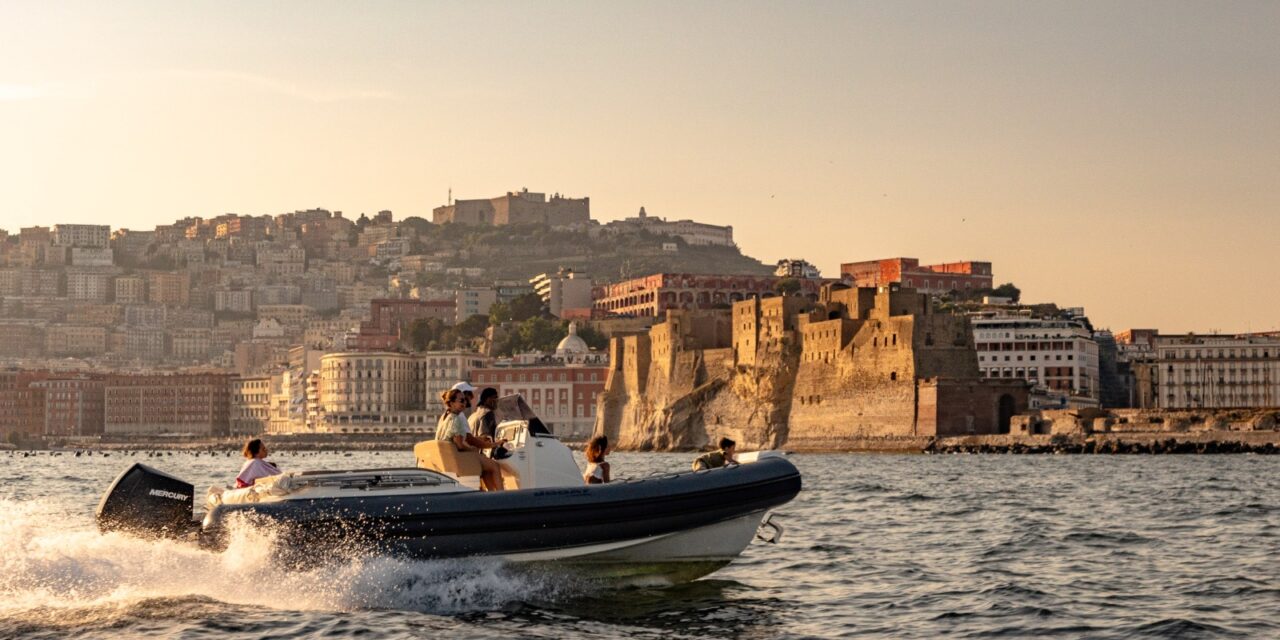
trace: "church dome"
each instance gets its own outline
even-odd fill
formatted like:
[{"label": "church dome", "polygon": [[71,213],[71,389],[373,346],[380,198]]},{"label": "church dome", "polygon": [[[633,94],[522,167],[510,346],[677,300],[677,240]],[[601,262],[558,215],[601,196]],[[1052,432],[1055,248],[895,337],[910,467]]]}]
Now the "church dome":
[{"label": "church dome", "polygon": [[576,322],[571,322],[568,329],[568,335],[560,341],[556,348],[556,354],[560,356],[584,354],[589,353],[589,348],[585,341],[577,335],[577,326]]}]

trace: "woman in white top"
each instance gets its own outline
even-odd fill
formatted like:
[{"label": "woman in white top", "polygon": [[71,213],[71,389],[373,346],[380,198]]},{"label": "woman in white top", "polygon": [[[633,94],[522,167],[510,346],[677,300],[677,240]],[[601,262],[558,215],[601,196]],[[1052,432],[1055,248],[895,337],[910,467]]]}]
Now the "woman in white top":
[{"label": "woman in white top", "polygon": [[589,485],[594,484],[603,484],[611,481],[610,464],[605,460],[609,447],[607,436],[601,435],[591,439],[586,447],[585,454],[588,464],[583,476],[585,483]]},{"label": "woman in white top", "polygon": [[467,421],[463,413],[466,408],[466,401],[463,392],[457,389],[449,389],[442,393],[441,398],[445,405],[446,410],[437,424],[435,440],[452,442],[459,452],[465,455],[473,455],[479,460],[481,468],[481,487],[488,491],[498,491],[504,489],[500,466],[493,460],[481,455],[481,449],[490,440],[478,438],[471,434]]},{"label": "woman in white top", "polygon": [[260,478],[281,474],[281,470],[274,464],[265,460],[268,453],[267,446],[259,439],[252,439],[245,444],[242,455],[247,459],[236,478],[236,488],[243,488],[251,486]]}]

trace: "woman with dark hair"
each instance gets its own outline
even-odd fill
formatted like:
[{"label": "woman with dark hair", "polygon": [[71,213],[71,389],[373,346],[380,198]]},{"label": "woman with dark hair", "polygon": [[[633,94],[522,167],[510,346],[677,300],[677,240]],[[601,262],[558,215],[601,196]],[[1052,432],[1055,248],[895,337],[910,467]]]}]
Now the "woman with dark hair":
[{"label": "woman with dark hair", "polygon": [[236,478],[236,488],[242,488],[253,486],[258,479],[275,475],[282,474],[281,470],[274,464],[264,459],[268,454],[268,450],[265,444],[259,439],[248,440],[242,451],[243,456],[247,459]]},{"label": "woman with dark hair", "polygon": [[607,436],[600,435],[592,438],[588,443],[585,452],[588,464],[583,476],[585,484],[603,484],[611,481],[610,466],[605,457],[609,450],[609,442]]}]

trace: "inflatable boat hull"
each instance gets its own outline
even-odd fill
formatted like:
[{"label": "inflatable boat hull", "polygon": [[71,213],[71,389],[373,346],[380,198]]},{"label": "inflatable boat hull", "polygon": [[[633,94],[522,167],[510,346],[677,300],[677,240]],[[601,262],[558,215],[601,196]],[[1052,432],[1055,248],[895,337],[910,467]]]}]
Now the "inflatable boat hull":
[{"label": "inflatable boat hull", "polygon": [[375,496],[218,505],[205,516],[203,539],[217,545],[230,520],[243,515],[272,524],[279,541],[314,558],[323,553],[376,553],[423,559],[474,556],[497,556],[520,562],[579,563],[612,573],[629,564],[656,565],[673,564],[676,569],[702,567],[708,574],[736,557],[749,544],[766,512],[793,499],[801,489],[801,475],[790,462],[780,457],[740,466],[600,485],[522,490],[490,493],[467,491],[406,496]]}]

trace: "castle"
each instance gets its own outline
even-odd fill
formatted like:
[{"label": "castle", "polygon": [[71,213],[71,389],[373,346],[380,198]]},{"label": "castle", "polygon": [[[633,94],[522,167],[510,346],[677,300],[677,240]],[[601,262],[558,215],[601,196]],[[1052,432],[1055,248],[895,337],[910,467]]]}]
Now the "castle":
[{"label": "castle", "polygon": [[1028,389],[1023,380],[982,380],[968,318],[933,312],[928,296],[895,283],[876,287],[851,288],[841,284],[826,284],[818,294],[751,298],[734,303],[731,310],[667,310],[666,319],[645,333],[616,337],[611,343],[611,371],[598,405],[596,431],[607,435],[622,448],[651,450],[699,448],[723,435],[737,440],[743,448],[776,448],[821,451],[864,439],[921,439],[956,435],[1008,433],[1011,416],[1027,409]]},{"label": "castle", "polygon": [[457,200],[448,205],[435,208],[433,212],[433,223],[438,224],[450,223],[474,225],[495,225],[545,224],[553,226],[564,226],[590,223],[590,203],[587,197],[577,199],[564,197],[554,193],[549,200],[544,193],[535,193],[524,189],[518,192],[509,192],[504,196],[488,199]]}]

